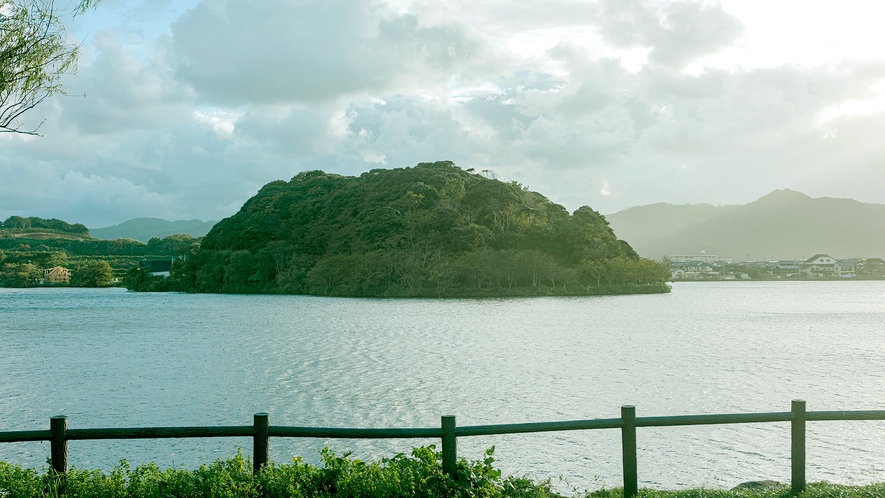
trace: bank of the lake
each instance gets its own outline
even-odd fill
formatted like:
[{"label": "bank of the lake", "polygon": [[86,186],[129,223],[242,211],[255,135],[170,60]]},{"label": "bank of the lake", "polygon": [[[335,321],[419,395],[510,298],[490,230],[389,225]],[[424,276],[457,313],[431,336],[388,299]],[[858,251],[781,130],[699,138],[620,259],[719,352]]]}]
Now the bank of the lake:
[{"label": "bank of the lake", "polygon": [[[885,390],[881,365],[885,363],[885,282],[708,282],[675,284],[672,294],[528,299],[349,299],[296,296],[220,295],[128,292],[118,289],[0,289],[0,338],[4,360],[0,368],[0,430],[46,430],[50,416],[65,413],[72,428],[177,426],[250,424],[254,413],[267,410],[274,425],[341,427],[438,427],[441,414],[455,414],[459,426],[618,417],[620,405],[636,404],[638,416],[789,411],[790,399],[805,398],[809,410],[882,409]],[[729,488],[743,481],[765,479],[789,482],[789,424],[638,429],[640,485],[669,490],[694,487]],[[617,430],[459,438],[459,455],[475,460],[493,444],[502,471],[542,480],[561,476],[571,485],[585,490],[620,485],[620,437]],[[879,422],[808,422],[808,480],[863,484],[885,480],[885,427]],[[122,459],[193,468],[252,445],[249,440],[72,441],[70,462],[80,467],[110,469]],[[273,438],[270,459],[284,463],[296,454],[315,464],[322,446],[374,461],[432,441],[308,440]],[[0,443],[0,460],[40,467],[48,455],[48,445],[37,443]]]}]

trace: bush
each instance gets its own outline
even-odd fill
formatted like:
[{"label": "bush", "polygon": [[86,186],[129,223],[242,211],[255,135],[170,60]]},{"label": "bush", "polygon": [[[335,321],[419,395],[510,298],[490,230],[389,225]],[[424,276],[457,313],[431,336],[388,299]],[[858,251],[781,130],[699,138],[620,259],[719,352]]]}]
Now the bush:
[{"label": "bush", "polygon": [[[411,455],[399,454],[391,458],[369,463],[352,458],[348,452],[339,456],[326,447],[321,452],[322,466],[307,464],[299,456],[286,464],[270,464],[253,476],[251,461],[238,452],[236,456],[191,470],[179,468],[161,470],[153,462],[132,468],[125,460],[108,473],[97,470],[71,469],[65,478],[44,469],[43,474],[37,470],[0,462],[0,498],[60,497],[77,498],[314,498],[336,497],[357,498],[437,498],[563,498],[551,489],[549,482],[537,483],[525,478],[503,477],[500,470],[494,468],[493,448],[487,450],[482,460],[469,462],[462,458],[457,464],[457,480],[442,472],[441,454],[432,446],[413,448]],[[692,489],[673,491],[639,489],[638,498],[878,498],[885,496],[885,483],[856,487],[814,482],[800,495],[793,495],[788,485],[756,490]],[[574,494],[588,498],[622,498],[622,489],[616,488]]]},{"label": "bush", "polygon": [[493,468],[493,448],[488,450],[483,461],[469,462],[462,458],[458,463],[456,481],[442,471],[441,454],[432,446],[414,448],[410,455],[398,454],[392,458],[370,463],[351,458],[349,452],[339,456],[326,447],[321,451],[322,467],[307,464],[299,456],[287,464],[270,464],[253,476],[251,462],[239,452],[233,458],[217,461],[194,470],[180,468],[161,470],[153,463],[139,465],[133,469],[125,460],[109,472],[72,468],[64,479],[50,471],[42,473],[35,470],[0,462],[0,498],[59,497],[62,487],[67,498],[192,498],[203,497],[222,498],[245,497],[251,498],[350,497],[359,498],[418,497],[485,498],[527,496],[536,497],[556,497],[547,483],[536,484],[526,479],[510,477],[502,478],[500,471]]}]

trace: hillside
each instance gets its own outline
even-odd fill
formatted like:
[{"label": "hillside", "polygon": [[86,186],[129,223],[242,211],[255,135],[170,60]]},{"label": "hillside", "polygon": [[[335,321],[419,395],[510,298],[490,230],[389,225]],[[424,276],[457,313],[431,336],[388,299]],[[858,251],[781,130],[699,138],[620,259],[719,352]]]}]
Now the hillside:
[{"label": "hillside", "polygon": [[184,234],[196,238],[205,236],[217,222],[213,221],[204,222],[196,219],[188,220],[169,221],[157,218],[136,218],[113,226],[89,229],[90,235],[96,238],[108,240],[125,239],[137,240],[145,243],[154,238],[162,238],[172,235]]},{"label": "hillside", "polygon": [[612,228],[633,246],[641,256],[656,258],[666,255],[707,253],[737,260],[754,259],[792,259],[809,257],[817,253],[827,253],[838,258],[861,257],[882,257],[885,253],[885,205],[863,203],[852,199],[815,198],[790,190],[777,190],[749,204],[732,206],[654,204],[632,208],[607,216]]},{"label": "hillside", "polygon": [[514,182],[506,183],[462,170],[449,161],[388,170],[376,169],[353,178],[316,171],[300,173],[291,180],[270,182],[243,205],[239,212],[215,225],[199,248],[173,270],[173,278],[159,284],[133,272],[129,287],[141,290],[178,290],[204,292],[271,292],[347,296],[463,296],[600,294],[634,292],[666,292],[666,269],[651,261],[641,260],[627,243],[617,239],[603,216],[585,205],[570,215],[564,208]]},{"label": "hillside", "polygon": [[[103,286],[108,284],[113,277],[113,272],[123,273],[136,266],[138,260],[146,258],[170,259],[199,241],[186,235],[175,235],[160,239],[152,239],[146,244],[132,239],[103,240],[90,237],[87,228],[81,224],[70,224],[57,219],[12,216],[0,224],[0,287],[26,287],[45,284],[42,270],[59,266],[70,270],[70,285],[81,286]],[[52,285],[68,285],[53,281]]]},{"label": "hillside", "polygon": [[32,235],[36,237],[48,237],[57,236],[75,239],[90,238],[87,227],[81,224],[70,224],[62,220],[56,219],[45,219],[38,217],[31,217],[11,216],[4,221],[0,223],[0,235],[5,236],[23,236]]}]

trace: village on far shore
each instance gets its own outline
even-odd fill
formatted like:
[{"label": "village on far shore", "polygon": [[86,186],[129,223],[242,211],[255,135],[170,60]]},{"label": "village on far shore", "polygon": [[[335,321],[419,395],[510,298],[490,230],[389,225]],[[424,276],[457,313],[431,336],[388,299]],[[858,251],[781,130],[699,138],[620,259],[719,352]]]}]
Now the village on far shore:
[{"label": "village on far shore", "polygon": [[885,278],[885,261],[881,258],[859,258],[837,259],[825,253],[819,253],[807,259],[733,262],[733,259],[724,259],[716,255],[709,255],[703,251],[699,255],[675,255],[669,256],[672,280],[747,280],[770,279],[871,279]]}]

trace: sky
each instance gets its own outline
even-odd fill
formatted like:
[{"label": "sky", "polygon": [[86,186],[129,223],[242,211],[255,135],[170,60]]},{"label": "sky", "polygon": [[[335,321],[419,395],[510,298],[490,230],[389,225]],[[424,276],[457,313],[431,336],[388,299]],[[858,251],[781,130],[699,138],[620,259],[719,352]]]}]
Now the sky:
[{"label": "sky", "polygon": [[348,175],[445,159],[505,181],[516,181],[572,211],[585,204],[604,214],[654,202],[744,204],[784,187],[816,197],[848,197],[871,203],[885,203],[885,30],[881,29],[885,3],[870,1],[821,2],[762,0],[697,1],[445,0],[102,0],[94,10],[66,22],[71,42],[82,45],[78,73],[64,78],[68,95],[54,96],[23,116],[24,128],[40,125],[40,137],[0,133],[0,220],[12,215],[56,218],[97,228],[139,217],[216,220],[232,215],[263,185],[310,169]]}]

